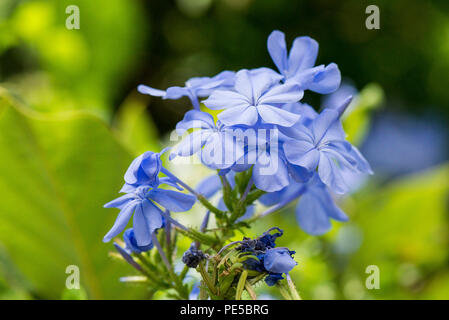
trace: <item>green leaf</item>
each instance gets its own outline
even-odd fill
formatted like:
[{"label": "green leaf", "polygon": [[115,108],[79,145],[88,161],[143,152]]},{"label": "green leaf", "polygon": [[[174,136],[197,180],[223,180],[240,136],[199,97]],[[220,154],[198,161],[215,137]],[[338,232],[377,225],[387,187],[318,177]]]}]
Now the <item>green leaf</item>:
[{"label": "green leaf", "polygon": [[147,105],[141,97],[136,97],[136,95],[130,95],[121,106],[115,120],[115,125],[119,139],[137,155],[141,154],[148,150],[159,151],[160,147],[158,143],[158,134],[155,126],[150,116],[146,111]]},{"label": "green leaf", "polygon": [[118,279],[132,269],[128,266],[111,261],[108,257],[108,251],[113,249],[112,245],[102,243],[102,237],[112,225],[116,217],[117,211],[102,208],[103,204],[117,197],[122,181],[122,175],[132,158],[116,140],[104,123],[95,116],[80,112],[72,112],[50,117],[31,112],[14,101],[0,87],[0,191],[2,198],[0,202],[0,241],[11,260],[30,285],[33,293],[42,298],[59,298],[65,286],[67,265],[79,266],[81,283],[90,298],[139,298],[140,290],[125,290]]}]

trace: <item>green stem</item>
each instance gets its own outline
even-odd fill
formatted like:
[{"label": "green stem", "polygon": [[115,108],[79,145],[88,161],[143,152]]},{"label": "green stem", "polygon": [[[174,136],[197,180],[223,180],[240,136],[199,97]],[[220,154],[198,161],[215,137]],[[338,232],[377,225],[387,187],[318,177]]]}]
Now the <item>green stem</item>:
[{"label": "green stem", "polygon": [[284,299],[289,300],[293,300],[291,296],[290,295],[288,287],[285,286],[285,282],[283,281],[278,281],[278,283],[276,285],[278,288],[281,294],[284,298]]},{"label": "green stem", "polygon": [[180,279],[175,273],[162,248],[159,242],[155,233],[153,233],[152,236],[152,240],[154,245],[157,249],[161,258],[161,259],[165,265],[170,277],[173,282],[173,286],[178,292],[181,296],[187,296],[188,298],[188,293],[187,293],[185,288]]},{"label": "green stem", "polygon": [[292,299],[293,300],[302,300],[296,288],[296,287],[289,274],[286,275],[288,276],[286,276],[289,289]]},{"label": "green stem", "polygon": [[198,266],[198,270],[200,273],[206,285],[212,294],[215,295],[217,294],[215,288],[214,283],[213,285],[212,281],[204,267],[204,261],[200,262]]},{"label": "green stem", "polygon": [[248,273],[247,269],[246,271],[245,269],[241,274],[239,280],[236,291],[236,294],[235,299],[237,300],[241,300],[241,296],[243,292],[245,285]]},{"label": "green stem", "polygon": [[210,211],[214,213],[218,218],[222,218],[225,216],[226,212],[220,210],[211,204],[203,195],[199,194],[198,196],[197,194],[197,198],[203,206],[204,206]]}]

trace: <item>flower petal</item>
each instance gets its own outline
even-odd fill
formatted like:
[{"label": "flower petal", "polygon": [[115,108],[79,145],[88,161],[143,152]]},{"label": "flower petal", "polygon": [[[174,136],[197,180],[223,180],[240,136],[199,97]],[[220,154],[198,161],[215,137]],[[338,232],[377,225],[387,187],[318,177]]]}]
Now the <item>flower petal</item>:
[{"label": "flower petal", "polygon": [[267,123],[279,125],[285,127],[290,127],[298,121],[300,117],[300,115],[292,113],[288,111],[268,105],[264,104],[257,106],[257,110],[262,119]]},{"label": "flower petal", "polygon": [[185,157],[190,156],[196,153],[203,147],[207,140],[211,135],[213,133],[212,130],[196,130],[191,133],[184,138],[180,143],[176,145],[174,149],[170,155],[170,160],[172,160],[176,155]]},{"label": "flower petal", "polygon": [[346,193],[349,189],[345,182],[340,170],[335,162],[332,157],[330,157],[325,153],[321,153],[318,167],[318,171],[320,179],[336,193],[338,194],[342,194]]},{"label": "flower petal", "polygon": [[208,108],[214,110],[218,110],[240,106],[245,105],[249,105],[250,103],[247,97],[238,92],[233,91],[229,90],[216,90],[209,96],[210,97],[202,102]]},{"label": "flower petal", "polygon": [[303,95],[304,95],[304,91],[300,89],[299,85],[296,83],[288,83],[279,85],[273,87],[262,95],[258,101],[258,104],[289,103],[297,102],[302,99]]},{"label": "flower petal", "polygon": [[104,205],[104,208],[117,208],[121,209],[134,199],[134,195],[132,194],[126,194],[122,196],[111,201]]},{"label": "flower petal", "polygon": [[265,152],[261,152],[259,156],[256,163],[253,168],[253,177],[255,186],[259,189],[264,191],[271,192],[278,191],[286,187],[289,183],[289,177],[287,168],[284,162],[279,155],[278,152],[273,152],[269,153]]},{"label": "flower petal", "polygon": [[284,143],[283,146],[284,153],[288,161],[293,164],[306,168],[310,171],[314,171],[318,165],[320,157],[320,153],[309,141],[301,140],[289,140]]},{"label": "flower petal", "polygon": [[273,61],[277,67],[280,72],[285,75],[288,69],[287,62],[287,51],[285,37],[284,33],[275,29],[269,36],[267,40],[267,48],[270,55]]},{"label": "flower petal", "polygon": [[182,193],[175,191],[163,189],[152,189],[147,195],[148,198],[153,200],[158,203],[163,207],[170,211],[177,212],[183,212],[191,209],[196,200],[196,197],[192,195]]},{"label": "flower petal", "polygon": [[198,128],[205,129],[214,128],[215,124],[213,116],[208,113],[196,110],[189,110],[184,116],[183,120],[177,123],[176,128],[176,132],[180,135],[184,134],[188,130],[194,128]]},{"label": "flower petal", "polygon": [[225,110],[218,114],[218,119],[224,124],[228,126],[236,125],[241,124],[251,126],[257,123],[258,118],[258,114],[255,106],[244,105],[233,107]]},{"label": "flower petal", "polygon": [[204,197],[209,198],[216,194],[221,188],[222,186],[220,178],[218,175],[214,174],[204,179],[198,184],[196,188],[195,188],[197,192],[203,195]]},{"label": "flower petal", "polygon": [[165,96],[164,95],[163,99],[178,99],[184,96],[190,96],[191,94],[187,88],[176,86],[171,87],[167,88]]},{"label": "flower petal", "polygon": [[340,85],[341,81],[341,74],[339,70],[337,64],[332,63],[326,66],[324,70],[316,74],[313,80],[310,84],[308,88],[310,90],[322,94],[328,94],[333,92],[337,90]]},{"label": "flower petal", "polygon": [[145,94],[158,97],[163,97],[166,95],[166,91],[155,89],[151,87],[144,85],[139,85],[138,87],[138,91],[143,94]]},{"label": "flower petal", "polygon": [[318,53],[318,43],[313,39],[309,37],[305,36],[306,37],[299,37],[294,40],[293,44],[288,57],[288,76],[294,76],[297,72],[308,68],[312,68],[315,64]]},{"label": "flower petal", "polygon": [[139,204],[139,202],[137,201],[132,201],[122,209],[117,217],[116,222],[115,220],[114,224],[107,234],[103,237],[103,242],[108,242],[117,235],[124,230],[130,219],[134,211]]}]

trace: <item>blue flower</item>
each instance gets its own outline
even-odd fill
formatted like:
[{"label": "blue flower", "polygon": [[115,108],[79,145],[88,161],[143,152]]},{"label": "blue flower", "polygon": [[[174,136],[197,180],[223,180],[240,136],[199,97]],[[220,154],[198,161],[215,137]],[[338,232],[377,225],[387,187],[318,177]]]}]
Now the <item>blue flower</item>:
[{"label": "blue flower", "polygon": [[267,250],[265,254],[264,261],[264,266],[267,271],[271,273],[276,273],[280,274],[284,273],[288,273],[298,264],[292,258],[291,254],[294,254],[294,251],[290,251],[285,248],[273,248]]},{"label": "blue flower", "polygon": [[272,59],[286,83],[291,82],[300,84],[302,90],[307,89],[318,93],[325,94],[331,93],[339,87],[341,80],[341,74],[336,64],[332,63],[327,66],[321,65],[314,68],[318,52],[318,43],[310,37],[297,37],[294,41],[290,53],[288,53],[284,33],[276,30],[269,35],[267,42],[267,48]]},{"label": "blue flower", "polygon": [[281,143],[279,142],[274,143],[275,140],[267,140],[264,144],[262,139],[259,136],[257,149],[252,147],[248,152],[249,162],[252,158],[256,158],[252,171],[252,176],[255,186],[259,189],[268,192],[272,192],[280,190],[287,186],[290,180],[288,164],[285,158]]},{"label": "blue flower", "polygon": [[231,71],[224,71],[213,77],[195,77],[190,79],[185,83],[185,87],[174,86],[169,88],[165,91],[153,88],[143,85],[138,85],[138,90],[140,93],[163,98],[164,99],[178,99],[186,95],[191,101],[194,108],[199,110],[200,106],[198,99],[200,97],[207,97],[214,89],[232,87],[234,83],[234,79],[235,73]]},{"label": "blue flower", "polygon": [[146,185],[154,188],[163,183],[179,188],[172,180],[165,177],[160,179],[158,176],[162,168],[161,155],[168,149],[165,149],[159,153],[148,151],[134,159],[124,175],[125,184],[119,192],[126,192],[126,193],[134,191],[138,186]]},{"label": "blue flower", "polygon": [[176,129],[178,134],[181,135],[190,129],[196,129],[184,138],[174,149],[170,155],[170,160],[177,156],[189,156],[198,153],[203,164],[213,169],[224,169],[233,165],[237,159],[243,155],[243,147],[236,134],[235,128],[224,126],[219,121],[216,125],[213,118],[210,114],[196,110],[190,110],[185,114],[184,119],[177,124]]},{"label": "blue flower", "polygon": [[278,106],[287,103],[291,103],[299,101],[303,96],[303,92],[296,83],[283,84],[279,84],[279,79],[273,77],[270,73],[262,71],[255,74],[247,69],[237,71],[234,89],[222,90],[215,90],[203,103],[209,108],[215,110],[226,109],[218,114],[218,119],[224,124],[228,126],[237,125],[243,125],[254,126],[259,120],[259,116],[265,123],[276,124],[282,126],[290,126],[298,121],[299,115],[283,110]]},{"label": "blue flower", "polygon": [[143,246],[139,246],[137,243],[134,232],[133,228],[130,228],[124,231],[123,237],[125,244],[125,249],[129,254],[134,253],[140,253],[151,250],[153,247],[153,243],[151,242],[147,245]]},{"label": "blue flower", "polygon": [[348,170],[360,173],[372,173],[371,169],[368,163],[358,150],[358,149],[345,140],[345,134],[341,125],[340,116],[352,99],[348,98],[339,108],[331,109],[326,109],[307,126],[299,124],[291,128],[280,129],[283,133],[292,138],[284,142],[283,147],[286,158],[290,163],[303,167],[312,172],[318,169],[319,178],[334,191],[339,194],[343,194],[347,192],[348,188],[343,171]]},{"label": "blue flower", "polygon": [[331,194],[326,186],[320,179],[317,173],[314,173],[310,179],[305,183],[299,183],[294,181],[287,187],[280,191],[266,194],[259,198],[259,201],[266,206],[277,205],[281,207],[299,198],[296,208],[296,216],[299,226],[307,233],[313,235],[321,235],[329,231],[332,226],[330,220],[333,219],[339,221],[347,221],[348,217],[345,214],[335,203]]},{"label": "blue flower", "polygon": [[284,279],[282,275],[283,274],[270,273],[265,279],[266,284],[269,286],[273,286],[279,281],[283,279]]},{"label": "blue flower", "polygon": [[[242,158],[238,159],[231,169],[238,172],[247,170],[252,166],[252,179],[256,187],[261,190],[268,192],[273,192],[281,190],[289,184],[292,177],[301,180],[306,180],[309,174],[306,169],[290,164],[285,157],[283,147],[283,138],[275,126],[261,125],[255,134],[256,139],[248,139],[245,148],[246,152]],[[251,128],[247,131],[254,131]]]},{"label": "blue flower", "polygon": [[330,220],[332,219],[343,222],[348,220],[348,218],[344,212],[337,206],[331,194],[325,184],[320,179],[316,173],[306,185],[305,190],[298,202],[296,209],[296,218],[300,227],[309,234],[314,235],[321,235],[329,231],[332,226]]},{"label": "blue flower", "polygon": [[103,207],[110,208],[119,208],[120,212],[113,226],[103,239],[104,243],[109,241],[125,229],[134,212],[133,227],[136,242],[138,246],[150,246],[152,233],[163,226],[163,213],[156,203],[170,211],[177,212],[183,212],[188,210],[192,207],[196,200],[194,196],[170,190],[155,188],[148,186],[138,186],[135,190],[108,203]]}]

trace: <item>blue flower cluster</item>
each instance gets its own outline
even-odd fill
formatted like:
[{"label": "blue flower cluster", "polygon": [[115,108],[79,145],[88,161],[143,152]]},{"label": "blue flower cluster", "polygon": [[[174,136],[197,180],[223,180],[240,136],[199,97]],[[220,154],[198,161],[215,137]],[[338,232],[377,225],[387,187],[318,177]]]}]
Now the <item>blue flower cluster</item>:
[{"label": "blue flower cluster", "polygon": [[[268,37],[267,48],[277,70],[264,67],[250,70],[224,71],[213,77],[200,77],[189,79],[183,87],[171,87],[164,91],[141,85],[137,89],[142,93],[167,99],[189,98],[193,107],[176,126],[177,135],[184,137],[170,153],[170,161],[178,156],[187,157],[196,154],[204,165],[219,172],[234,187],[233,177],[236,173],[251,170],[250,185],[266,192],[258,201],[278,209],[299,198],[296,215],[300,227],[310,234],[317,235],[325,233],[331,226],[331,219],[345,221],[348,217],[335,205],[332,194],[347,194],[353,175],[371,174],[371,168],[358,149],[345,140],[345,134],[340,119],[351,100],[351,96],[340,97],[318,113],[310,106],[300,102],[307,90],[321,94],[330,94],[340,87],[341,77],[337,64],[315,65],[318,52],[318,42],[308,37],[297,37],[288,52],[284,34],[274,30]],[[190,210],[197,197],[177,191],[159,188],[163,184],[182,190],[178,181],[162,166],[161,157],[162,153],[146,152],[133,161],[124,176],[125,182],[120,192],[127,193],[104,206],[121,209],[116,221],[104,238],[105,243],[124,230],[133,215],[133,230],[134,248],[151,246],[152,234],[158,229],[163,227],[163,218],[169,211],[180,212]],[[214,176],[200,186],[200,193],[207,198],[221,190],[220,178]],[[250,217],[255,209],[251,205],[242,219]],[[227,209],[221,200],[218,208]],[[161,172],[168,176],[160,177]],[[191,191],[190,187],[181,185]]]},{"label": "blue flower cluster", "polygon": [[166,177],[159,177],[160,173],[163,168],[161,160],[161,153],[155,153],[148,151],[136,158],[131,164],[126,172],[124,177],[125,183],[120,191],[126,194],[104,205],[107,208],[119,208],[120,212],[113,226],[105,236],[103,241],[108,242],[124,230],[133,215],[133,228],[129,230],[125,231],[124,238],[128,250],[138,253],[148,250],[152,247],[152,235],[156,230],[165,227],[164,218],[169,216],[168,211],[177,212],[182,212],[190,210],[196,200],[195,196],[176,191],[159,188],[162,183],[176,188],[182,190],[172,178]]},{"label": "blue flower cluster", "polygon": [[[188,111],[176,127],[176,133],[184,137],[171,152],[170,159],[180,156],[187,157],[196,154],[204,165],[212,169],[219,170],[221,175],[227,175],[252,169],[251,183],[268,194],[259,200],[264,204],[282,206],[302,196],[297,207],[297,221],[306,232],[316,235],[326,232],[331,226],[330,219],[344,221],[348,218],[334,203],[331,193],[344,194],[350,190],[351,178],[358,175],[372,174],[370,166],[357,148],[345,140],[345,134],[340,119],[352,99],[352,96],[340,96],[318,113],[310,106],[300,102],[307,90],[321,94],[333,93],[340,87],[341,78],[337,64],[315,65],[318,53],[318,43],[307,36],[294,39],[291,49],[287,50],[285,35],[279,31],[273,31],[268,37],[267,48],[277,70],[264,67],[250,70],[244,69],[237,72],[224,71],[214,77],[191,78],[184,87],[172,87],[164,91],[141,85],[138,90],[142,93],[174,100],[185,95],[191,99],[194,110]],[[213,193],[214,183],[207,192]]]},{"label": "blue flower cluster", "polygon": [[[265,282],[270,286],[275,285],[278,281],[283,279],[282,273],[288,274],[297,264],[292,257],[295,252],[283,247],[276,247],[275,241],[278,237],[282,236],[283,232],[281,229],[275,227],[270,229],[261,236],[255,239],[245,238],[237,249],[242,252],[248,253],[257,257],[259,261],[250,258],[245,261],[245,266],[246,268],[260,272],[267,272],[268,276],[265,278]],[[280,231],[270,235],[270,231],[275,229]]]}]

